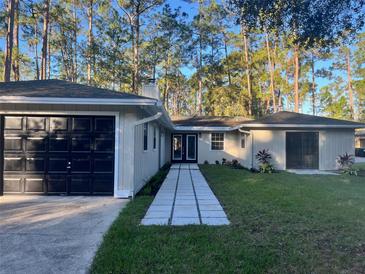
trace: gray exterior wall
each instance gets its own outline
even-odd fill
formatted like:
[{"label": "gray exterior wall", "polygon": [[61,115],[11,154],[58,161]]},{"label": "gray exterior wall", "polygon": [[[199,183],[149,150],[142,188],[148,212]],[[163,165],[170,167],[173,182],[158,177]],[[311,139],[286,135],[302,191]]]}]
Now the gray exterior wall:
[{"label": "gray exterior wall", "polygon": [[225,132],[225,147],[223,151],[211,151],[210,133],[202,133],[198,143],[198,162],[202,164],[206,159],[209,163],[213,163],[217,160],[221,162],[222,158],[229,160],[235,159],[239,160],[242,165],[248,168],[258,168],[258,164],[254,156],[261,150],[268,149],[272,156],[272,162],[277,170],[286,170],[286,132],[295,131],[302,131],[319,132],[319,170],[336,170],[336,157],[341,154],[347,153],[354,154],[354,130],[350,129],[324,130],[269,130],[251,130],[251,134],[246,137],[246,149],[240,148],[240,135],[239,131]]},{"label": "gray exterior wall", "polygon": [[[135,195],[163,165],[170,161],[168,150],[166,148],[169,144],[170,137],[167,130],[155,122],[148,122],[148,147],[146,151],[144,149],[144,125],[142,124],[135,127],[134,144],[134,184],[133,195]],[[156,149],[153,148],[153,138],[154,140],[153,131],[156,127]]]},{"label": "gray exterior wall", "polygon": [[[111,113],[116,114],[117,118],[116,123],[119,119],[119,132],[117,132],[119,141],[116,145],[115,149],[119,159],[117,171],[118,177],[117,183],[115,187],[114,195],[118,197],[126,197],[134,195],[145,183],[152,176],[159,170],[159,160],[160,154],[158,149],[149,151],[144,153],[140,151],[141,147],[143,151],[143,134],[141,138],[140,126],[135,127],[134,123],[138,120],[149,116],[137,106],[109,106],[87,105],[72,105],[20,104],[0,104],[0,114],[9,113],[49,115],[53,113],[60,115],[101,115],[107,113]],[[165,150],[161,165],[170,160],[170,150]],[[165,136],[165,146],[169,146],[170,138],[168,132]],[[154,122],[160,131],[167,131],[164,127]],[[150,127],[149,138],[153,138],[153,133]],[[152,147],[152,139],[149,139],[149,148]],[[157,148],[160,148],[159,143],[157,140]]]},{"label": "gray exterior wall", "polygon": [[242,165],[247,166],[251,166],[251,139],[249,135],[246,136],[246,144],[245,148],[241,148],[240,142],[242,133],[235,131],[229,132],[224,132],[224,150],[220,151],[215,150],[211,150],[211,132],[202,132],[198,138],[198,163],[203,164],[205,160],[212,164],[216,161],[222,162],[222,157],[230,161],[234,159],[238,160]]},{"label": "gray exterior wall", "polygon": [[319,147],[319,162],[320,166],[318,167],[322,170],[332,170],[336,169],[336,158],[338,155],[346,153],[354,155],[355,154],[354,137],[354,130],[320,130]]}]

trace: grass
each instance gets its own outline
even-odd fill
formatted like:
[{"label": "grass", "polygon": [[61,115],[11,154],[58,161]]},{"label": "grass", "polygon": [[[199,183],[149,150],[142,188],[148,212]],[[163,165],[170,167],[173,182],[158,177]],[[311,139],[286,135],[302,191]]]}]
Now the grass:
[{"label": "grass", "polygon": [[129,203],[106,235],[92,265],[91,273],[271,273],[359,273],[365,269],[365,184],[364,177],[348,176],[302,176],[283,172],[270,175],[251,173],[245,170],[236,170],[221,166],[203,165],[201,169],[224,207],[231,222],[229,226],[216,227],[198,226],[174,227],[144,227],[139,224],[153,198],[149,196],[140,196]]},{"label": "grass", "polygon": [[354,168],[358,169],[362,171],[365,171],[365,163],[356,163],[355,165],[354,163]]}]

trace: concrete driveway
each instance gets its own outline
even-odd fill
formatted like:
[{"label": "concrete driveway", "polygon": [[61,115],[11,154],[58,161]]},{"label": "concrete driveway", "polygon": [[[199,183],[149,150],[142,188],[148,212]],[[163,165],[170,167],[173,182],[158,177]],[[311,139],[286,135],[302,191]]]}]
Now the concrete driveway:
[{"label": "concrete driveway", "polygon": [[128,200],[116,199],[112,197],[91,197],[27,196],[5,196],[0,198],[0,273],[35,273],[39,274],[46,273],[83,273],[87,272],[96,251],[101,242],[103,236],[123,207],[127,204]]}]

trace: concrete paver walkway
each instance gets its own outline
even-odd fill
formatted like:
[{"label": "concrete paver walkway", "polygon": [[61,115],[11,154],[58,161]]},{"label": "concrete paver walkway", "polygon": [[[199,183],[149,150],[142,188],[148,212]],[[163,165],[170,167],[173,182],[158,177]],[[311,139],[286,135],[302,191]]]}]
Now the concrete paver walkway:
[{"label": "concrete paver walkway", "polygon": [[225,225],[229,224],[227,217],[217,198],[216,198],[196,164],[173,164],[166,178],[142,221],[141,225],[189,225],[193,224],[197,225],[201,224],[212,225]]}]

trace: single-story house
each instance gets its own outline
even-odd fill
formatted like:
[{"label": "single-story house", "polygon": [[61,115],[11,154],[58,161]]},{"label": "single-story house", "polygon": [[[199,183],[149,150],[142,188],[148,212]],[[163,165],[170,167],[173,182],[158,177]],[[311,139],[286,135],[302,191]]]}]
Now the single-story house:
[{"label": "single-story house", "polygon": [[360,129],[355,131],[355,147],[358,148],[365,148],[365,129]]},{"label": "single-story house", "polygon": [[43,80],[0,83],[0,150],[2,154],[0,158],[0,194],[50,194],[87,195],[111,195],[122,198],[134,196],[163,165],[169,162],[202,163],[236,159],[243,165],[249,168],[257,166],[255,155],[259,150],[270,149],[275,167],[281,170],[297,168],[331,170],[336,168],[335,161],[337,155],[347,152],[354,154],[354,130],[365,126],[359,123],[288,112],[280,112],[258,120],[249,120],[240,118],[214,117],[193,117],[172,121],[160,101],[158,91],[154,85],[146,85],[143,89],[143,97],[59,80]]}]

